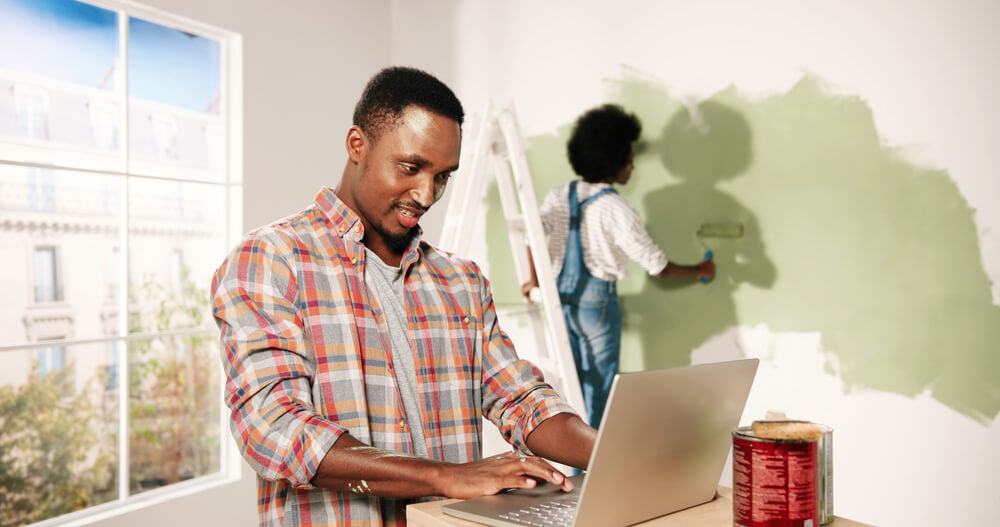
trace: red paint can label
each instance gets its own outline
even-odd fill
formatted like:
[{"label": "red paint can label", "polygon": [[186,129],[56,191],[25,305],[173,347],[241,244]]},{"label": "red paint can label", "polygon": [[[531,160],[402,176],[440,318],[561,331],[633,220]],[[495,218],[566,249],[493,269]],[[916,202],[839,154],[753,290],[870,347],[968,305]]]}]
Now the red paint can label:
[{"label": "red paint can label", "polygon": [[816,441],[770,440],[755,437],[749,427],[743,427],[733,433],[733,509],[734,525],[738,527],[818,527],[820,523],[818,492],[818,445]]}]

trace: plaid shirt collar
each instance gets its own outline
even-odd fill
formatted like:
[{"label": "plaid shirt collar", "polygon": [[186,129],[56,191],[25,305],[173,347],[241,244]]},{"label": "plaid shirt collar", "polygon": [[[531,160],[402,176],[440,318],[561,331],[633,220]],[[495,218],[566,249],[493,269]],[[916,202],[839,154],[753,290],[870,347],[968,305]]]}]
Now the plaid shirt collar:
[{"label": "plaid shirt collar", "polygon": [[[335,190],[324,186],[319,192],[314,200],[316,206],[330,222],[331,230],[337,233],[340,237],[356,243],[345,243],[349,250],[364,253],[364,238],[365,228],[358,214],[345,204],[336,194]],[[422,257],[423,252],[422,229],[418,224],[416,233],[402,258],[400,264],[405,273],[408,269]],[[355,257],[364,258],[364,254],[354,254]]]}]

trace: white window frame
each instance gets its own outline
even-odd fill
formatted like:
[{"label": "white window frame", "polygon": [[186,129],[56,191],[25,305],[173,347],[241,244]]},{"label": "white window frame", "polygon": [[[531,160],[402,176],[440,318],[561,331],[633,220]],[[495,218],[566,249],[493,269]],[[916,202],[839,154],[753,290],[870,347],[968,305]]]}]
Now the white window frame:
[{"label": "white window frame", "polygon": [[[76,0],[116,12],[118,17],[122,88],[116,92],[118,144],[117,161],[113,170],[97,169],[56,160],[50,163],[27,162],[17,159],[0,159],[0,165],[69,170],[121,176],[120,190],[123,201],[120,217],[119,260],[119,286],[123,291],[118,300],[118,326],[116,334],[94,339],[64,339],[59,341],[31,342],[0,346],[0,358],[6,353],[28,351],[34,355],[36,349],[60,346],[68,349],[81,344],[118,342],[117,373],[119,399],[118,468],[119,497],[115,500],[33,524],[34,527],[63,526],[82,526],[239,480],[242,461],[233,441],[229,440],[229,413],[223,402],[224,374],[220,371],[219,396],[220,472],[195,478],[129,496],[128,346],[131,342],[166,337],[197,336],[215,336],[218,332],[212,329],[179,329],[156,333],[128,334],[128,317],[120,314],[128,313],[129,261],[129,181],[143,178],[217,185],[224,189],[226,217],[224,250],[231,246],[242,232],[241,209],[243,158],[242,36],[236,33],[125,0]],[[133,17],[217,40],[221,49],[220,120],[226,130],[223,160],[225,177],[221,181],[173,177],[142,172],[141,163],[135,163],[129,154],[128,53],[128,17]],[[14,87],[34,96],[42,95],[47,111],[48,96],[45,92],[27,87]]]}]

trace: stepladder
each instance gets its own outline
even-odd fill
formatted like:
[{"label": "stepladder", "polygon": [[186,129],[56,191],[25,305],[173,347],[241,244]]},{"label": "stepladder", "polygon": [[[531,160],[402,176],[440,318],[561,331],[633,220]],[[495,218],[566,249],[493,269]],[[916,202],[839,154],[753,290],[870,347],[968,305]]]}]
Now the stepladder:
[{"label": "stepladder", "polygon": [[[468,138],[473,148],[466,148],[460,164],[464,168],[453,181],[452,192],[445,217],[439,247],[462,256],[468,255],[475,235],[475,216],[481,211],[488,186],[495,181],[506,225],[486,225],[487,229],[506,229],[519,285],[531,279],[533,265],[539,288],[531,294],[532,300],[524,299],[524,309],[517,311],[526,317],[530,337],[516,339],[514,343],[519,356],[534,363],[542,372],[546,381],[574,408],[584,421],[588,419],[557,289],[555,273],[548,252],[537,199],[531,177],[524,143],[515,113],[511,108],[496,108],[488,101]],[[528,257],[527,247],[531,248],[532,258]]]}]

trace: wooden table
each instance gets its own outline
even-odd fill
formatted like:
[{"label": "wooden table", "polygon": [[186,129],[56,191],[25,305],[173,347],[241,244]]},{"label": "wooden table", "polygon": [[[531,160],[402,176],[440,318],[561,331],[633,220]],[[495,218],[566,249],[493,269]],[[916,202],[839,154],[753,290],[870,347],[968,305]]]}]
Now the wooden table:
[{"label": "wooden table", "polygon": [[[733,526],[731,489],[719,486],[719,497],[711,502],[656,518],[640,524],[644,526],[655,527],[680,526],[691,527],[729,527]],[[479,527],[481,524],[445,515],[441,510],[442,506],[459,500],[440,500],[409,505],[406,512],[408,527]],[[871,527],[870,525],[837,517],[828,527]]]}]

